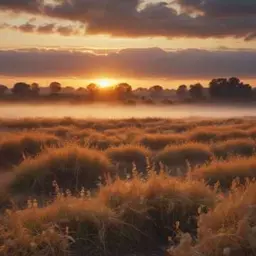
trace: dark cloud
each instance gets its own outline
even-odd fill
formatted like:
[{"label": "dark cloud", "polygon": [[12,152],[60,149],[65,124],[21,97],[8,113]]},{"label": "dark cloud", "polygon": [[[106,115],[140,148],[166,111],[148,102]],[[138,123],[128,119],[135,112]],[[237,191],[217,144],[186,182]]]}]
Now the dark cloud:
[{"label": "dark cloud", "polygon": [[[162,36],[170,38],[176,37],[219,38],[229,37],[242,38],[249,40],[255,39],[256,21],[256,0],[173,0],[182,7],[183,12],[178,13],[172,4],[165,2],[157,2],[145,1],[141,9],[141,0],[55,0],[55,4],[47,4],[45,1],[43,8],[40,8],[41,14],[47,17],[58,18],[86,25],[86,34],[108,34],[114,36],[132,37],[151,36]],[[6,8],[17,10],[17,7],[24,11],[33,0],[9,1],[17,4],[7,4],[9,0],[0,0],[0,3],[5,3]],[[56,31],[65,35],[70,35],[70,29],[59,27]],[[37,6],[41,5],[43,0],[40,0]],[[25,7],[22,7],[21,1]]]},{"label": "dark cloud", "polygon": [[233,16],[240,16],[255,15],[256,13],[256,1],[254,0],[176,0],[177,3],[181,5],[182,8],[186,11],[192,12],[195,11],[200,12],[208,16],[226,16],[224,17]]},{"label": "dark cloud", "polygon": [[110,53],[106,55],[96,55],[91,53],[79,51],[57,50],[41,50],[37,49],[23,50],[10,50],[0,51],[0,75],[6,76],[29,77],[74,77],[89,78],[95,76],[107,76],[133,78],[154,78],[183,79],[187,78],[208,79],[215,77],[238,76],[242,78],[256,78],[256,51],[251,50],[245,51],[227,51],[221,50],[213,51],[209,51],[194,49],[168,52],[158,48],[152,48],[148,49],[125,49],[115,53]]},{"label": "dark cloud", "polygon": [[0,24],[0,29],[7,29],[5,28],[16,30],[21,32],[28,33],[35,32],[41,34],[45,34],[58,33],[63,36],[79,35],[82,28],[74,27],[76,26],[67,25],[63,25],[63,26],[52,23],[40,25],[35,25],[29,22],[26,23],[21,25],[12,25],[4,23],[5,24]]},{"label": "dark cloud", "polygon": [[36,13],[40,12],[40,8],[43,6],[44,0],[0,0],[0,10],[9,10],[17,12],[23,11],[32,13]]}]

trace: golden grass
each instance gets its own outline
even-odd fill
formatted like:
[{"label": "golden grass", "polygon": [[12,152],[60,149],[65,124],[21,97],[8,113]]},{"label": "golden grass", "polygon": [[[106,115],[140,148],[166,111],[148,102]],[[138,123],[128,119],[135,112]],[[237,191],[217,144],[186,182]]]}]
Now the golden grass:
[{"label": "golden grass", "polygon": [[135,175],[130,181],[118,179],[101,188],[98,194],[93,197],[88,197],[83,189],[79,198],[70,196],[64,197],[59,195],[55,201],[49,205],[39,209],[36,201],[29,201],[29,209],[13,211],[9,211],[2,221],[2,231],[0,235],[1,251],[3,255],[98,255],[123,255],[123,251],[145,248],[154,248],[158,242],[168,241],[168,237],[173,235],[174,227],[178,220],[181,224],[181,228],[195,232],[196,223],[189,222],[189,217],[198,215],[198,208],[202,205],[214,207],[216,195],[204,183],[196,181],[174,179],[163,173],[158,174],[151,172],[147,180],[143,180]]},{"label": "golden grass", "polygon": [[225,158],[229,156],[230,155],[251,156],[252,155],[255,153],[256,146],[256,142],[254,140],[250,139],[231,139],[233,140],[229,140],[225,141],[216,143],[211,146],[212,150],[217,157],[221,157]]},{"label": "golden grass", "polygon": [[126,168],[128,164],[130,166],[129,171],[131,171],[132,167],[133,162],[134,163],[138,171],[146,173],[147,162],[147,158],[151,155],[150,151],[146,148],[142,146],[138,145],[124,145],[122,146],[116,147],[112,147],[107,150],[106,151],[106,155],[115,163],[124,164]]},{"label": "golden grass", "polygon": [[256,224],[256,211],[255,207],[256,201],[256,183],[255,182],[248,183],[244,186],[235,185],[226,197],[223,197],[217,205],[210,211],[206,214],[201,214],[198,223],[199,226],[198,231],[198,243],[192,247],[191,239],[189,235],[185,235],[180,245],[176,248],[170,251],[170,255],[175,256],[192,256],[196,255],[219,256],[225,255],[250,256],[255,255],[256,243],[256,234],[255,230]]},{"label": "golden grass", "polygon": [[244,182],[246,178],[252,178],[256,177],[256,156],[249,157],[251,158],[234,157],[227,160],[216,160],[210,163],[200,167],[193,170],[192,174],[193,178],[204,179],[208,184],[213,185],[218,182],[220,182],[221,187],[225,189],[229,189],[231,185],[233,180],[237,177],[241,179],[241,182]]},{"label": "golden grass", "polygon": [[199,143],[195,143],[191,142],[193,143],[187,143],[179,145],[168,146],[163,150],[158,153],[156,157],[156,161],[162,163],[170,168],[185,167],[189,165],[195,166],[196,165],[204,164],[205,162],[210,161],[213,156],[213,155],[208,145]]},{"label": "golden grass", "polygon": [[[231,251],[230,255],[253,256],[252,249],[256,242],[255,236],[256,216],[255,203],[256,188],[254,179],[256,175],[255,136],[255,128],[256,120],[252,118],[212,119],[162,119],[158,118],[111,120],[81,120],[69,118],[59,119],[43,119],[0,120],[0,168],[16,166],[9,172],[6,181],[2,173],[1,179],[0,202],[2,206],[0,210],[0,255],[12,256],[35,256],[39,255],[54,256],[87,255],[99,256],[122,255],[129,253],[137,253],[141,250],[167,245],[171,238],[175,248],[167,252],[173,256],[222,256]],[[29,196],[35,197],[40,201],[30,200],[27,208],[23,203]],[[3,214],[6,207],[10,207],[12,202],[18,202],[14,209]],[[180,170],[181,177],[171,177],[172,170]],[[123,170],[131,170],[130,175],[121,176]],[[236,177],[240,177],[240,186],[236,186]],[[179,234],[187,233],[180,241]],[[214,185],[219,181],[220,189]],[[153,172],[154,167],[158,172]]]},{"label": "golden grass", "polygon": [[18,166],[14,170],[15,178],[11,186],[12,190],[21,193],[23,192],[36,194],[47,193],[53,190],[52,183],[55,179],[62,189],[79,189],[83,186],[87,188],[95,188],[97,183],[100,181],[99,177],[103,178],[114,169],[107,157],[101,152],[71,145],[63,148],[55,149],[50,149],[42,153],[37,157],[33,159],[29,158],[25,160]]},{"label": "golden grass", "polygon": [[185,139],[182,135],[174,134],[145,134],[147,135],[142,135],[137,137],[136,142],[137,143],[142,145],[152,150],[160,150],[167,146],[167,145],[174,144],[182,143]]},{"label": "golden grass", "polygon": [[47,146],[57,146],[61,141],[55,136],[35,131],[33,132],[8,133],[2,134],[0,138],[0,168],[12,167],[14,165],[18,164],[24,160],[24,158],[37,155],[40,152]]}]

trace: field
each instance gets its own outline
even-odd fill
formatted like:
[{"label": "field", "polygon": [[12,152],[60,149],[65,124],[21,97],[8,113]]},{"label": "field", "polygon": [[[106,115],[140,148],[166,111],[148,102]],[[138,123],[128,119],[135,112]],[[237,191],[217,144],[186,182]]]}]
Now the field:
[{"label": "field", "polygon": [[177,256],[256,256],[256,118],[204,119],[166,119],[158,118],[111,120],[30,118],[32,119],[0,119],[0,255],[21,256],[83,256],[137,255],[150,256],[154,255]]}]

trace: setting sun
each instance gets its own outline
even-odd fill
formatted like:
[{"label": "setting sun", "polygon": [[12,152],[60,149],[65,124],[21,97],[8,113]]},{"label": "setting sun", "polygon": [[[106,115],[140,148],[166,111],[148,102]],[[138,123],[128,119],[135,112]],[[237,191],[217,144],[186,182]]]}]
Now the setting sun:
[{"label": "setting sun", "polygon": [[114,85],[114,81],[109,79],[100,79],[95,82],[100,86],[98,87],[105,88],[110,87]]}]

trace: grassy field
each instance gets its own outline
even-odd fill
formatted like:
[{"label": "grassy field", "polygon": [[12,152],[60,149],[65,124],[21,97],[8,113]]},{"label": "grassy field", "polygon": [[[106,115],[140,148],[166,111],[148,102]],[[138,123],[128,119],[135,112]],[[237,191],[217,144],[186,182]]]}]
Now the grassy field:
[{"label": "grassy field", "polygon": [[103,120],[49,119],[0,119],[0,255],[21,256],[86,256],[137,255],[150,256],[156,251],[154,255],[177,256],[256,256],[256,119],[251,118],[209,119],[163,119],[157,118],[114,120]]}]

